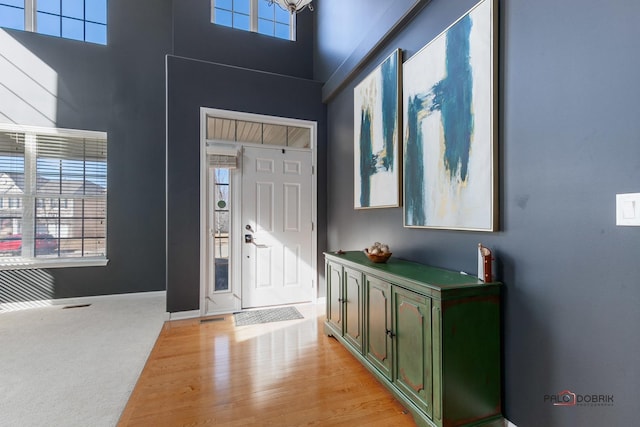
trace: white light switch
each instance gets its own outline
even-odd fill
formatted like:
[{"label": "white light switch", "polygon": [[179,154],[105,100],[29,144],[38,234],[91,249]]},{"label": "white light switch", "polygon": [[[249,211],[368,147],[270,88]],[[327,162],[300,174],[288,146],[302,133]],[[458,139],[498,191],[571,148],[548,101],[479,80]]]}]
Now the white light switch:
[{"label": "white light switch", "polygon": [[623,226],[640,226],[640,193],[629,193],[625,194],[616,194],[616,225]]},{"label": "white light switch", "polygon": [[624,200],[623,205],[623,219],[631,219],[635,218],[636,214],[635,213],[635,201]]}]

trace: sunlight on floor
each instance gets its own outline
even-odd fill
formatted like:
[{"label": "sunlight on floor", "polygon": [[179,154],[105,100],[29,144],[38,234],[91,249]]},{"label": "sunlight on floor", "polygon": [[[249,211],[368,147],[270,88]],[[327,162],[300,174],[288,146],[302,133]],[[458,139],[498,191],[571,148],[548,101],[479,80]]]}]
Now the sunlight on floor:
[{"label": "sunlight on floor", "polygon": [[297,334],[307,334],[315,339],[315,334],[317,331],[317,320],[319,316],[324,316],[324,304],[319,305],[313,304],[304,304],[295,306],[304,317],[304,319],[300,319],[285,321],[267,323],[259,325],[240,326],[236,327],[235,338],[235,342],[242,342],[248,340],[257,338],[263,335],[270,334],[280,330],[287,330],[289,336],[293,332]]}]

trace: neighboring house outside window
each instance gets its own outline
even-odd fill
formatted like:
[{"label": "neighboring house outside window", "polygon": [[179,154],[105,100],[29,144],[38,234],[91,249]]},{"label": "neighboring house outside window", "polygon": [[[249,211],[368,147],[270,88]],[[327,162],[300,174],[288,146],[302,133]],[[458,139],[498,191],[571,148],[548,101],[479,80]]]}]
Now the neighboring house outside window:
[{"label": "neighboring house outside window", "polygon": [[0,0],[0,27],[29,31],[53,36],[107,45],[107,0]]},{"label": "neighboring house outside window", "polygon": [[288,40],[295,41],[295,16],[277,6],[276,4],[270,4],[265,0],[211,0],[211,22],[220,25],[234,28],[246,31],[254,32],[273,37]]},{"label": "neighboring house outside window", "polygon": [[69,264],[106,265],[107,139],[104,132],[36,128],[0,125],[0,199],[5,201],[0,207],[0,270],[42,264],[47,267],[65,266]]}]

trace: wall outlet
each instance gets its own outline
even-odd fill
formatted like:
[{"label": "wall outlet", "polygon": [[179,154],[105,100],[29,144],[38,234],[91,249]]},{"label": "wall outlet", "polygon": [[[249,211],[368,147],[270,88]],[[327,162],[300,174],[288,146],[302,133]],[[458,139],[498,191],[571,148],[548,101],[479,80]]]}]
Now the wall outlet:
[{"label": "wall outlet", "polygon": [[616,194],[616,225],[621,226],[640,226],[640,193],[628,193],[624,194]]}]

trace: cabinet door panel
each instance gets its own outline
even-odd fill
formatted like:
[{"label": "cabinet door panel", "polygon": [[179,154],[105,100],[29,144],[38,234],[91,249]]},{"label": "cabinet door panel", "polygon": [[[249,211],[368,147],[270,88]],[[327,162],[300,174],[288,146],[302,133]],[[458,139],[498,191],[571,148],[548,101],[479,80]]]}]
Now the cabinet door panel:
[{"label": "cabinet door panel", "polygon": [[362,331],[363,295],[362,272],[346,268],[344,270],[345,291],[344,312],[344,338],[361,352],[363,340]]},{"label": "cabinet door panel", "polygon": [[388,378],[391,379],[392,353],[392,340],[390,335],[386,332],[391,330],[391,284],[374,278],[367,277],[366,281],[367,285],[367,323],[366,327],[367,335],[367,352],[366,356],[369,361]]},{"label": "cabinet door panel", "polygon": [[433,384],[431,340],[431,299],[400,288],[394,288],[394,305],[395,343],[394,355],[396,359],[394,380],[400,390],[430,416],[432,415],[432,388]]},{"label": "cabinet door panel", "polygon": [[342,266],[337,264],[329,263],[327,265],[327,320],[330,326],[334,329],[341,335],[342,331],[342,270]]}]

